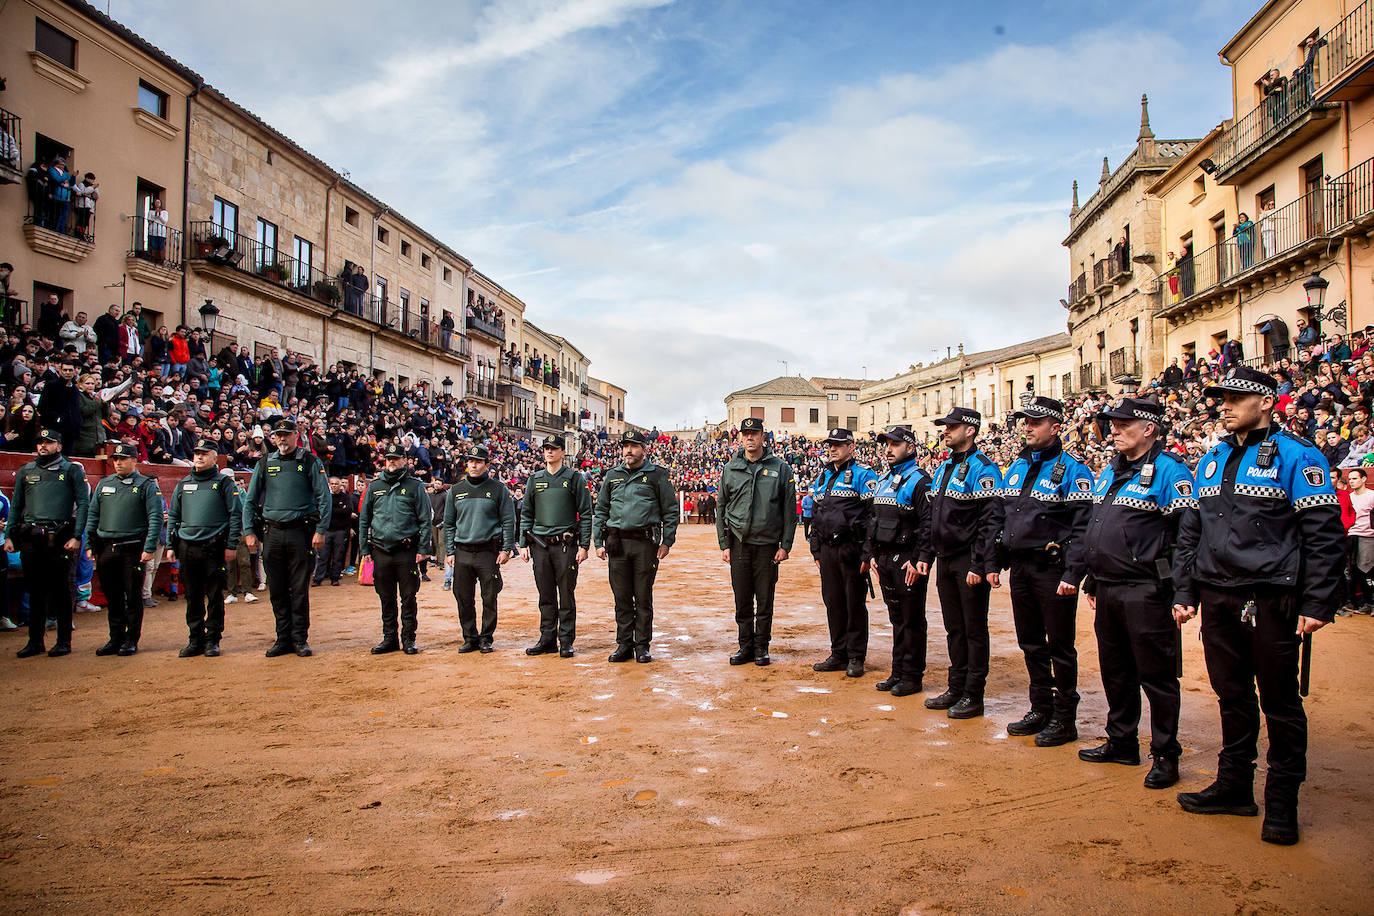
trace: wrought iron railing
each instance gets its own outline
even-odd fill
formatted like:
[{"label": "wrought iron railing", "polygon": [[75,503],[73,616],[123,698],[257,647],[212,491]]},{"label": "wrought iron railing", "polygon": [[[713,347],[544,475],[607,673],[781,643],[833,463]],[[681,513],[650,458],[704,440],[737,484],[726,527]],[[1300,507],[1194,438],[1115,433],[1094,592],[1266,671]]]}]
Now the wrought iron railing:
[{"label": "wrought iron railing", "polygon": [[469,330],[474,330],[504,341],[506,336],[504,326],[498,322],[485,320],[469,314],[466,318],[466,325]]},{"label": "wrought iron railing", "polygon": [[1097,387],[1101,387],[1103,383],[1101,367],[1095,364],[1083,364],[1079,366],[1078,379],[1078,390],[1085,390]]},{"label": "wrought iron railing", "polygon": [[191,248],[187,258],[218,263],[258,277],[320,302],[338,306],[343,299],[344,292],[339,280],[308,262],[291,257],[271,246],[260,243],[238,232],[229,232],[212,221],[204,220],[190,223]]},{"label": "wrought iron railing", "polygon": [[15,297],[0,295],[0,322],[5,328],[16,329],[26,323],[32,323],[32,318],[28,301]]},{"label": "wrought iron railing", "polygon": [[1095,261],[1093,268],[1093,289],[1099,289],[1109,284],[1110,280],[1108,269],[1108,262],[1106,258]]},{"label": "wrought iron railing", "polygon": [[563,419],[560,414],[555,413],[536,408],[533,413],[535,425],[544,429],[561,430],[564,425]]},{"label": "wrought iron railing", "polygon": [[1313,76],[1314,88],[1319,91],[1327,87],[1344,73],[1350,66],[1374,53],[1374,3],[1366,0],[1320,38],[1317,52],[1315,72]]},{"label": "wrought iron railing", "polygon": [[1277,135],[1291,123],[1313,107],[1313,90],[1310,71],[1301,68],[1283,83],[1283,88],[1266,95],[1262,102],[1217,138],[1214,151],[1214,158],[1219,172],[1224,172],[1234,163]]},{"label": "wrought iron railing", "polygon": [[24,221],[25,225],[34,225],[88,244],[95,244],[94,208],[82,208],[77,205],[80,193],[76,186],[70,184],[67,189],[67,199],[63,201],[56,200],[50,193],[39,200],[29,200],[27,215]]},{"label": "wrought iron railing", "polygon": [[180,230],[169,227],[164,223],[151,221],[144,217],[134,217],[131,221],[131,239],[128,255],[152,262],[168,269],[180,271],[182,267],[182,234]]},{"label": "wrought iron railing", "polygon": [[1136,354],[1123,348],[1119,348],[1110,352],[1108,358],[1108,377],[1114,379],[1128,376],[1136,376],[1138,372]]},{"label": "wrought iron railing", "polygon": [[21,117],[0,108],[0,164],[15,170],[23,170]]}]

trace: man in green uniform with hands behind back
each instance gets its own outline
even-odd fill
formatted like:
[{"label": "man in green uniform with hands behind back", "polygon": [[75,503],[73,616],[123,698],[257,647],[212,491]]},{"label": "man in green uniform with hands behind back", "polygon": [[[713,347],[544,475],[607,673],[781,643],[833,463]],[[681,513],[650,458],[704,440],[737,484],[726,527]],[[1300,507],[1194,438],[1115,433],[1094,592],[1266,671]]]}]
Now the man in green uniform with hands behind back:
[{"label": "man in green uniform with hands behind back", "polygon": [[97,655],[131,656],[137,652],[144,613],[143,597],[144,565],[155,557],[163,525],[163,502],[156,479],[137,472],[137,447],[121,442],[114,447],[111,457],[115,472],[99,480],[91,498],[86,529],[87,554],[96,561],[96,569],[107,603],[110,637],[108,642],[96,650]]},{"label": "man in green uniform with hands behind back", "polygon": [[544,468],[534,473],[527,482],[525,497],[521,505],[520,542],[522,559],[526,562],[533,560],[533,571],[539,597],[540,637],[536,644],[526,649],[527,655],[539,655],[558,651],[561,657],[572,657],[576,623],[575,591],[579,565],[586,561],[591,540],[592,502],[586,479],[582,473],[564,464],[565,438],[554,434],[543,441]]}]

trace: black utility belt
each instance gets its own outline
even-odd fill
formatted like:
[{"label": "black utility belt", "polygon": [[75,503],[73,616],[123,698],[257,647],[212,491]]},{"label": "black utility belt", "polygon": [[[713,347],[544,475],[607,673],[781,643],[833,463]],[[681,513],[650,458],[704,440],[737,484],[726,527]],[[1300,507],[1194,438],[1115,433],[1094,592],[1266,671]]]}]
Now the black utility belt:
[{"label": "black utility belt", "polygon": [[65,532],[74,531],[74,521],[21,521],[16,533],[22,536],[47,536]]},{"label": "black utility belt", "polygon": [[526,533],[527,540],[536,546],[543,548],[571,546],[577,542],[578,538],[577,532],[571,530],[557,534],[538,535],[531,531]]},{"label": "black utility belt", "polygon": [[314,527],[314,522],[307,518],[303,518],[287,521],[276,521],[263,518],[263,526],[270,529],[289,530],[294,530]]},{"label": "black utility belt", "polygon": [[832,546],[838,546],[848,544],[855,544],[859,543],[864,539],[855,532],[847,530],[825,534],[817,534],[818,539],[824,544]]},{"label": "black utility belt", "polygon": [[100,535],[102,546],[115,550],[124,551],[133,548],[139,548],[141,553],[141,548],[144,543],[144,538],[122,539],[111,539]]},{"label": "black utility belt", "polygon": [[1055,567],[1059,568],[1065,565],[1064,551],[1062,547],[1027,550],[1011,550],[1008,555],[1011,563],[1021,565],[1031,565],[1043,568]]},{"label": "black utility belt", "polygon": [[387,553],[412,553],[418,548],[418,535],[404,539],[393,545],[383,545],[376,542],[371,542],[371,548],[377,550]]},{"label": "black utility belt", "polygon": [[614,528],[608,527],[606,532],[617,534],[621,539],[638,540],[657,540],[657,529],[653,527],[641,528]]},{"label": "black utility belt", "polygon": [[455,549],[470,553],[481,553],[488,552],[497,553],[501,552],[502,544],[500,540],[491,540],[487,541],[473,543],[461,542],[454,542]]}]

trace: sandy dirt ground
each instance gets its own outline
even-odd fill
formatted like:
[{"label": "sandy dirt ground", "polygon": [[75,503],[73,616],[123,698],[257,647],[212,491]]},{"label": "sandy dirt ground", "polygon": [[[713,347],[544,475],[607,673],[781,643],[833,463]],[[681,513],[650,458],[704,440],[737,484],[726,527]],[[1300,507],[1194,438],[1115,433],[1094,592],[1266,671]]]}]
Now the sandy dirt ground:
[{"label": "sandy dirt ground", "polygon": [[[380,632],[374,592],[351,583],[313,591],[312,659],[262,657],[272,631],[268,603],[231,605],[223,658],[178,660],[186,635],[179,601],[150,610],[139,656],[96,659],[104,615],[79,614],[73,656],[17,661],[21,633],[0,639],[0,899],[6,912],[637,913],[901,912],[1262,913],[1371,912],[1374,795],[1369,776],[1374,737],[1369,669],[1374,619],[1346,618],[1318,635],[1310,701],[1311,751],[1299,846],[1281,849],[1259,842],[1260,819],[1187,816],[1168,792],[1144,790],[1145,767],[1082,764],[1074,751],[1100,738],[1105,711],[1089,612],[1080,611],[1081,744],[1043,750],[1004,731],[1026,709],[1024,664],[1014,639],[1005,587],[994,597],[992,670],[985,718],[959,723],[922,707],[923,695],[894,699],[873,689],[890,658],[890,628],[880,602],[872,600],[869,675],[861,680],[810,671],[828,644],[816,573],[803,548],[781,571],[772,668],[727,666],[735,638],[729,585],[709,530],[688,528],[659,573],[654,663],[608,665],[614,625],[603,562],[582,569],[577,657],[525,657],[538,626],[529,567],[509,566],[494,655],[462,654],[454,605],[437,578],[421,590],[420,655],[368,655]],[[1205,787],[1215,770],[1219,723],[1194,626],[1185,641],[1182,790]],[[944,687],[944,640],[932,587],[928,694]]]}]

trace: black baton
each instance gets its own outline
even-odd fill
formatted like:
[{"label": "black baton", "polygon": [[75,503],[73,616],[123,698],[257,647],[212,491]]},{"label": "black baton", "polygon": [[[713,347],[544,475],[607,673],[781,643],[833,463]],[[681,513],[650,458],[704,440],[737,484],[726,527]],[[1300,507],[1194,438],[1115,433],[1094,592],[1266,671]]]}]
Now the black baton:
[{"label": "black baton", "polygon": [[871,574],[870,572],[867,576],[868,598],[876,598]]},{"label": "black baton", "polygon": [[1183,636],[1181,626],[1176,626],[1176,676],[1181,679],[1183,675]]},{"label": "black baton", "polygon": [[1301,697],[1307,697],[1309,692],[1312,648],[1312,634],[1308,633],[1302,636],[1302,650],[1300,668],[1300,678],[1299,691]]}]

